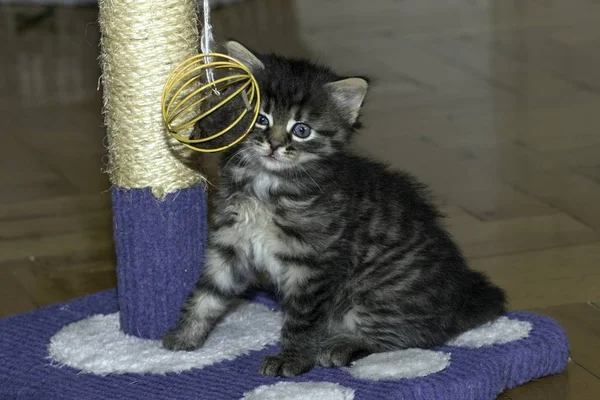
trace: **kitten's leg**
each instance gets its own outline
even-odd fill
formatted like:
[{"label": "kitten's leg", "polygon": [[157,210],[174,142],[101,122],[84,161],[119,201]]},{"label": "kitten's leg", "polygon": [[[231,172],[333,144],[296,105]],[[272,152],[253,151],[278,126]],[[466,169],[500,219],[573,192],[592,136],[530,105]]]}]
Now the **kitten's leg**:
[{"label": "kitten's leg", "polygon": [[323,337],[324,333],[321,314],[318,305],[318,298],[322,298],[324,283],[316,280],[296,291],[297,295],[284,301],[285,317],[281,334],[280,353],[276,355],[265,357],[260,366],[260,374],[267,376],[274,376],[293,377],[309,370],[315,365],[319,345],[318,341]]},{"label": "kitten's leg", "polygon": [[327,339],[322,343],[317,360],[318,364],[324,367],[339,367],[348,365],[351,362],[355,360],[366,356],[372,352],[368,347],[364,340],[356,336],[348,334],[338,334]]},{"label": "kitten's leg", "polygon": [[246,289],[251,280],[251,276],[247,269],[243,267],[245,263],[236,256],[235,249],[221,246],[213,246],[208,249],[203,273],[194,290],[186,302],[181,312],[179,323],[163,337],[163,344],[165,348],[172,350],[194,350],[201,347],[214,325],[226,310],[232,300]]},{"label": "kitten's leg", "polygon": [[260,366],[260,374],[271,377],[278,376],[290,378],[301,374],[311,369],[315,364],[317,344],[317,339],[320,335],[319,330],[311,323],[288,322],[291,320],[285,318],[281,336],[280,352],[275,355],[265,357]]}]

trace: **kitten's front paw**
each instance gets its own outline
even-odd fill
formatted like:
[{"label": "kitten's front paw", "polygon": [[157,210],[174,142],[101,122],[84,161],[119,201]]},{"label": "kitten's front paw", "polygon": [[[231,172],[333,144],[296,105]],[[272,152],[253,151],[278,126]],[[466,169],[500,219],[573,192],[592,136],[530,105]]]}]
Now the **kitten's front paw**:
[{"label": "kitten's front paw", "polygon": [[260,373],[265,376],[271,377],[280,376],[289,378],[297,376],[311,369],[314,364],[307,359],[297,355],[281,354],[272,356],[268,356],[264,358],[260,366]]},{"label": "kitten's front paw", "polygon": [[192,351],[201,347],[205,339],[202,335],[190,328],[180,325],[179,325],[169,331],[163,336],[162,341],[164,347],[169,350],[176,351]]}]

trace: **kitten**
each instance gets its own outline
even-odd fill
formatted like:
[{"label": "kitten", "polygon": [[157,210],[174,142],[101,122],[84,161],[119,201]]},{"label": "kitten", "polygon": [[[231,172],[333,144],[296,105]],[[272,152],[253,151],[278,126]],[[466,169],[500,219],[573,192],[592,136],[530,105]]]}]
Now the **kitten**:
[{"label": "kitten", "polygon": [[461,252],[441,224],[441,216],[429,200],[424,187],[407,173],[390,171],[384,165],[349,154],[348,145],[358,125],[358,117],[368,85],[366,80],[356,77],[345,78],[307,61],[286,59],[277,55],[255,54],[237,42],[228,42],[227,47],[230,54],[250,67],[257,79],[262,92],[261,113],[252,132],[224,157],[203,273],[182,311],[180,321],[163,339],[164,347],[173,350],[192,350],[200,347],[231,301],[253,284],[258,274],[265,273],[276,285],[284,314],[279,354],[265,358],[260,367],[262,375],[294,377],[318,365],[328,367],[346,365],[357,357],[372,353],[415,347],[425,348],[443,344],[460,333],[496,318],[505,311],[505,294],[483,275],[468,268]]}]

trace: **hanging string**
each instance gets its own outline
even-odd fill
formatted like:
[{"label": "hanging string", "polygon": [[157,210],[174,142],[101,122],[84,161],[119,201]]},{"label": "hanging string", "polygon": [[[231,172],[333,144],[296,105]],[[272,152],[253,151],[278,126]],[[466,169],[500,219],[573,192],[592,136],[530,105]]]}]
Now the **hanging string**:
[{"label": "hanging string", "polygon": [[[203,54],[207,55],[211,53],[211,47],[214,40],[212,32],[212,27],[210,21],[210,7],[209,0],[203,0],[203,28],[201,38],[201,50]],[[206,68],[206,77],[208,83],[212,84],[212,91],[217,95],[221,95],[217,88],[214,84],[214,73],[212,68]],[[204,61],[207,65],[212,62],[212,57],[208,56],[204,56]]]}]

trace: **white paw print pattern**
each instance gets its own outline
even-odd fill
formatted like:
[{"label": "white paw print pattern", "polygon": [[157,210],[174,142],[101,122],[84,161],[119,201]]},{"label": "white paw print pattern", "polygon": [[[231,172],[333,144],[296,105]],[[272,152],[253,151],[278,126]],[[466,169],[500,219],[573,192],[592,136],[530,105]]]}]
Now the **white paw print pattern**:
[{"label": "white paw print pattern", "polygon": [[299,383],[293,382],[280,382],[273,385],[264,385],[244,394],[243,400],[321,400],[325,399],[330,400],[354,400],[354,390],[335,383],[325,382],[303,382]]},{"label": "white paw print pattern", "polygon": [[451,354],[446,352],[420,349],[407,349],[403,350],[372,354],[353,363],[347,370],[353,377],[364,379],[377,381],[387,379],[406,379],[427,376],[443,370],[450,364]]},{"label": "white paw print pattern", "polygon": [[449,342],[448,345],[455,346],[474,348],[499,344],[505,344],[514,341],[520,340],[528,337],[533,327],[530,322],[513,319],[503,316],[491,322],[466,332],[457,337]]},{"label": "white paw print pattern", "polygon": [[50,358],[59,365],[66,365],[87,372],[102,375],[132,373],[148,373],[161,374],[201,368],[226,360],[232,360],[239,356],[277,343],[282,323],[282,313],[272,311],[262,304],[248,303],[241,306],[225,318],[213,331],[202,348],[192,352],[174,352],[164,349],[160,341],[142,339],[124,334],[119,328],[119,313],[107,315],[96,315],[66,326],[51,338],[49,349]]}]

